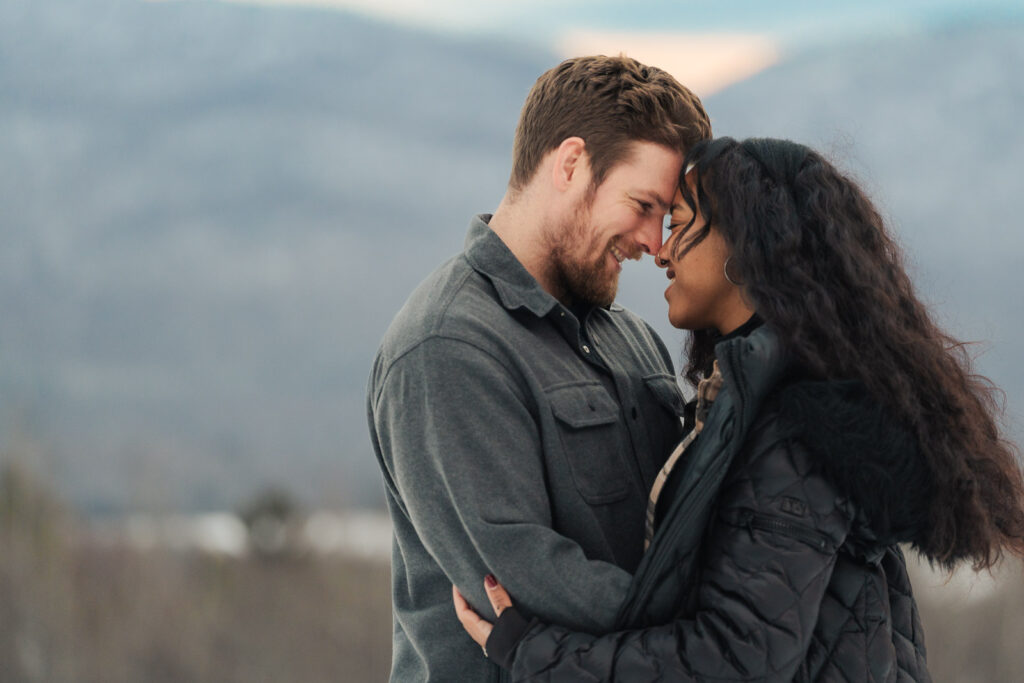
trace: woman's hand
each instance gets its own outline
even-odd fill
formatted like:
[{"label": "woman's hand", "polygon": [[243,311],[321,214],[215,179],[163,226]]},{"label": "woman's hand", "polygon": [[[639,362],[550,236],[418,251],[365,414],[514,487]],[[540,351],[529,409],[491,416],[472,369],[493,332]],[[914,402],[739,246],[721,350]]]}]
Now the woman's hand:
[{"label": "woman's hand", "polygon": [[[479,616],[453,584],[453,598],[456,614],[464,628],[475,642],[483,649],[486,657],[486,642],[493,628],[492,623]],[[503,610],[512,605],[509,595],[493,575],[488,574],[484,581],[486,593],[496,616],[500,616]]]}]

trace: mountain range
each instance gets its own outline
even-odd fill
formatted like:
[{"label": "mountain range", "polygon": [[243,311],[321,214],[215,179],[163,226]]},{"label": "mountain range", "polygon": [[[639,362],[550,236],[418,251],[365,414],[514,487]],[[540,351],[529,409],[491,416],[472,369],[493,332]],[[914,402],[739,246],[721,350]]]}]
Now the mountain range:
[{"label": "mountain range", "polygon": [[[518,110],[534,79],[560,57],[532,46],[404,28],[336,11],[196,2],[159,3],[128,0],[9,0],[0,6],[0,378],[0,445],[7,454],[28,453],[71,502],[89,514],[234,507],[261,487],[282,486],[307,506],[378,506],[382,493],[365,428],[364,389],[376,344],[411,289],[442,260],[458,252],[471,214],[492,210],[504,191]],[[978,367],[1006,389],[1011,434],[1020,436],[1024,373],[1017,361],[1022,323],[1016,296],[1024,284],[1024,240],[1016,230],[1024,143],[1018,120],[1024,108],[1024,26],[976,23],[804,51],[706,100],[717,134],[789,136],[824,150],[867,186],[897,230],[923,294],[957,336],[984,341]],[[652,321],[674,349],[682,343],[664,319],[664,275],[648,262],[626,266],[620,300]]]}]

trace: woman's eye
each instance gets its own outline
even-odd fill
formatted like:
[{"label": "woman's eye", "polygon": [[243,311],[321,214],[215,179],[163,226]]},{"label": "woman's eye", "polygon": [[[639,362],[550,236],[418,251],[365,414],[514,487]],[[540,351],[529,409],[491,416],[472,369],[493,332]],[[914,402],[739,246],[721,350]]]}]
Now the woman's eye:
[{"label": "woman's eye", "polygon": [[681,223],[673,222],[671,214],[665,214],[663,221],[663,228],[668,231],[672,230],[680,225]]}]

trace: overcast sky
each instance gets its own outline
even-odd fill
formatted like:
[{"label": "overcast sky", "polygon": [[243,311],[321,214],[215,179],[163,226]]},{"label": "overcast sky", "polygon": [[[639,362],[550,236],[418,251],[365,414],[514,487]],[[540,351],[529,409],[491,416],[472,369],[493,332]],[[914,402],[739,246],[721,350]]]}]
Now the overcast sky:
[{"label": "overcast sky", "polygon": [[584,30],[608,31],[612,30],[697,33],[730,32],[764,34],[787,44],[801,44],[912,30],[932,23],[966,20],[991,14],[1024,19],[1024,7],[1019,0],[842,0],[775,0],[769,3],[762,0],[640,0],[626,4],[618,0],[448,0],[211,0],[243,3],[330,7],[352,10],[375,17],[452,32],[479,32],[550,44],[559,41],[566,33]]}]

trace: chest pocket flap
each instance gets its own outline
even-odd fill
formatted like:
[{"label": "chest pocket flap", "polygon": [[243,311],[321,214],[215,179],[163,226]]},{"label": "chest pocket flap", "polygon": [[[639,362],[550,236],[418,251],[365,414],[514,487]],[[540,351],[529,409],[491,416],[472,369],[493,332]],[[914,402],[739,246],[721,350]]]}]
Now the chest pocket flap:
[{"label": "chest pocket flap", "polygon": [[573,428],[582,428],[615,422],[618,418],[619,408],[601,385],[578,385],[558,388],[549,394],[553,413],[560,421]]},{"label": "chest pocket flap", "polygon": [[547,393],[556,421],[560,439],[573,481],[580,495],[591,505],[605,504],[620,500],[628,494],[629,488],[628,470],[623,459],[621,435],[619,426],[620,408],[600,383],[560,386]]},{"label": "chest pocket flap", "polygon": [[678,384],[673,376],[666,374],[659,374],[644,377],[644,382],[660,404],[671,413],[677,416],[683,416],[685,403]]}]

